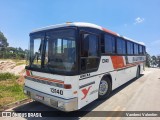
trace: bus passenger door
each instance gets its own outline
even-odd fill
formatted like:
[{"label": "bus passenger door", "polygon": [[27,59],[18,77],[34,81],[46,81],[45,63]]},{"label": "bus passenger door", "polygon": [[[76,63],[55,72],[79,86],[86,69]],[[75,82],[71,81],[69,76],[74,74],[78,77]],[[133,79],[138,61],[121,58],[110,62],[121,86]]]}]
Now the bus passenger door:
[{"label": "bus passenger door", "polygon": [[96,76],[92,77],[92,76],[94,73],[93,72],[97,71],[99,64],[100,59],[99,46],[99,36],[97,34],[93,34],[85,32],[84,31],[81,35],[81,47],[80,64],[80,71],[81,73],[79,82],[79,86],[78,103],[78,108],[81,108],[97,98],[98,98],[98,91],[97,87],[99,87],[99,85],[97,85],[97,82],[98,76]]}]

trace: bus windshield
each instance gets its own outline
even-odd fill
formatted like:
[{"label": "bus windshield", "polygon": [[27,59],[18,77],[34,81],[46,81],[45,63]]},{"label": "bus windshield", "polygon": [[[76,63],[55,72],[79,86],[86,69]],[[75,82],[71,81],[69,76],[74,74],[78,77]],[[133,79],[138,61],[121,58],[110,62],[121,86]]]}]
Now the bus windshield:
[{"label": "bus windshield", "polygon": [[31,51],[30,56],[31,54],[30,60],[30,64],[32,68],[36,68],[47,69],[51,71],[58,71],[69,72],[77,70],[76,64],[76,45],[75,34],[75,30],[73,29],[65,29],[63,30],[51,30],[45,33],[31,35],[31,43],[30,47]]}]

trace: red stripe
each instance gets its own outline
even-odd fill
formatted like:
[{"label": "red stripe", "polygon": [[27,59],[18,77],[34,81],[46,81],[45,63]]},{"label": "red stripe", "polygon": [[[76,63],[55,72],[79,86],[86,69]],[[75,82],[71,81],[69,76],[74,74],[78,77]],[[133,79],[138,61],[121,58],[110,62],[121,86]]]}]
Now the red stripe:
[{"label": "red stripe", "polygon": [[29,70],[26,70],[26,76],[30,76],[31,75]]}]

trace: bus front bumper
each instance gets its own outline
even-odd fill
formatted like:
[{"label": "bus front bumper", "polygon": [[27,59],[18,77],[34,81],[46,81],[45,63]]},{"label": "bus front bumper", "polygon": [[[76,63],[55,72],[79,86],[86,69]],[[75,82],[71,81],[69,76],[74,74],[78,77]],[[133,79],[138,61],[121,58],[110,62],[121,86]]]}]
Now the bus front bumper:
[{"label": "bus front bumper", "polygon": [[67,99],[60,98],[50,95],[43,93],[33,89],[26,86],[24,86],[24,93],[32,99],[33,99],[47,105],[60,110],[63,111],[73,111],[78,110],[78,100],[77,98]]}]

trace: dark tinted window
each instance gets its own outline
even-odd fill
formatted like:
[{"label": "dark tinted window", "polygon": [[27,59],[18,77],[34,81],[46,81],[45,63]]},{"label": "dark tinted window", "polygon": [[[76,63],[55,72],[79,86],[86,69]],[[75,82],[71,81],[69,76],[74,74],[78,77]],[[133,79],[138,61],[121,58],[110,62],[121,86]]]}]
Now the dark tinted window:
[{"label": "dark tinted window", "polygon": [[105,53],[115,53],[115,38],[114,37],[109,35],[105,35],[104,39],[105,45]]},{"label": "dark tinted window", "polygon": [[94,35],[88,35],[89,37],[89,56],[98,56],[98,37]]},{"label": "dark tinted window", "polygon": [[94,70],[98,68],[99,58],[99,46],[98,48],[99,42],[99,37],[97,35],[93,34],[89,34],[85,33],[87,34],[82,34],[81,47],[81,71],[85,72],[86,71],[91,70],[95,71]]},{"label": "dark tinted window", "polygon": [[143,48],[142,51],[143,49],[143,54],[146,54],[146,50],[145,46],[141,47]]},{"label": "dark tinted window", "polygon": [[138,44],[134,44],[134,54],[138,54]]},{"label": "dark tinted window", "polygon": [[141,45],[139,45],[139,54],[143,54],[143,50]]},{"label": "dark tinted window", "polygon": [[120,54],[126,54],[126,45],[124,40],[119,38],[117,40],[117,53]]},{"label": "dark tinted window", "polygon": [[127,54],[133,54],[133,43],[128,41],[127,42]]},{"label": "dark tinted window", "polygon": [[98,37],[96,35],[90,34],[83,34],[83,37],[81,51],[81,56],[83,57],[94,56],[98,56]]}]

